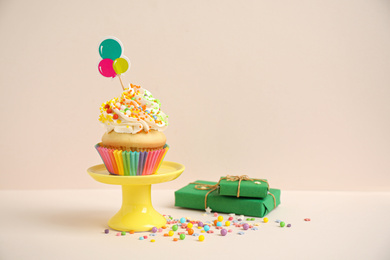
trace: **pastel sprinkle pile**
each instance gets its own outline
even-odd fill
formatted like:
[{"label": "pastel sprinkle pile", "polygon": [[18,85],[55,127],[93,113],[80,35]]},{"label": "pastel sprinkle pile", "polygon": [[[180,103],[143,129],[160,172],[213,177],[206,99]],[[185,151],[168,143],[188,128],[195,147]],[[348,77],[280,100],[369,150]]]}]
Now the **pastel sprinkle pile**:
[{"label": "pastel sprinkle pile", "polygon": [[[246,222],[244,222],[244,216],[235,216],[235,214],[229,214],[228,220],[224,222],[224,217],[215,213],[213,213],[214,218],[210,221],[205,221],[193,220],[188,217],[183,217],[176,219],[169,215],[164,215],[167,221],[167,224],[161,228],[153,227],[147,235],[138,236],[137,240],[148,240],[150,236],[150,242],[156,242],[160,239],[170,238],[172,241],[177,242],[181,240],[188,240],[187,236],[193,238],[192,240],[199,242],[207,241],[207,236],[214,234],[220,237],[231,236],[232,233],[238,235],[245,235],[245,232],[250,232],[259,230],[260,223],[258,222],[253,223],[253,221],[261,221],[261,219],[250,218],[246,218]],[[290,228],[292,224],[286,224],[286,222],[279,220],[275,220],[276,226],[283,228],[286,226]],[[131,235],[135,234],[135,231],[123,232],[116,233],[116,236],[125,236],[127,233]],[[262,223],[268,223],[269,219],[266,217],[262,219]],[[105,235],[110,233],[108,229],[104,229]],[[139,235],[146,232],[139,232],[138,235]]]}]

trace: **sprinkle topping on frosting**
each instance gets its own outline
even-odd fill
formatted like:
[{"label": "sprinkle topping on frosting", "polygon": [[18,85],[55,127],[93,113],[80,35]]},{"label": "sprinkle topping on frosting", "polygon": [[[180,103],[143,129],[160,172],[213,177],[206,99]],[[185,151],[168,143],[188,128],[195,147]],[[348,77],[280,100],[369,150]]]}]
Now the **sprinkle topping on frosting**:
[{"label": "sprinkle topping on frosting", "polygon": [[106,127],[108,132],[113,130],[118,133],[130,133],[135,134],[141,131],[149,132],[151,129],[154,130],[161,131],[165,130],[168,125],[167,120],[168,116],[160,110],[161,104],[159,100],[154,98],[150,92],[136,85],[130,84],[130,88],[125,90],[122,94],[120,98],[115,98],[102,104],[100,108],[101,113],[99,119]]}]

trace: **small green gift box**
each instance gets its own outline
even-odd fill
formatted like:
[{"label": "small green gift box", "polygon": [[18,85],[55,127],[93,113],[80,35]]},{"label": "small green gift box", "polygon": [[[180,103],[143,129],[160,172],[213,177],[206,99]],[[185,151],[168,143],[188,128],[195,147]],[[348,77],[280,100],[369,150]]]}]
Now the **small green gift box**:
[{"label": "small green gift box", "polygon": [[245,175],[239,176],[231,176],[229,175],[225,177],[221,177],[219,184],[219,194],[225,196],[247,197],[254,198],[266,198],[268,194],[269,189],[269,185],[267,180],[263,179],[252,179]]},{"label": "small green gift box", "polygon": [[270,189],[268,194],[264,199],[242,197],[239,198],[231,196],[222,196],[218,194],[218,185],[216,182],[202,181],[201,180],[191,183],[175,192],[175,206],[180,207],[203,210],[209,207],[213,212],[230,213],[234,213],[239,215],[243,215],[257,217],[263,217],[280,204],[280,195],[281,193],[279,189]]}]

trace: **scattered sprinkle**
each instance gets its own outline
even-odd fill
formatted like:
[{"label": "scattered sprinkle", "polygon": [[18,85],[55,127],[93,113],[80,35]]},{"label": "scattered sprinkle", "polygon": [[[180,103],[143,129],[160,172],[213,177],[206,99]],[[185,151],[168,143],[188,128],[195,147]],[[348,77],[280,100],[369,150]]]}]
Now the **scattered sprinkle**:
[{"label": "scattered sprinkle", "polygon": [[[147,240],[149,235],[151,237],[150,242],[155,242],[154,238],[160,235],[156,232],[161,232],[168,227],[169,233],[164,233],[160,236],[168,237],[168,236],[172,237],[173,241],[185,240],[187,235],[197,237],[199,241],[204,241],[206,234],[212,235],[210,234],[216,233],[220,236],[225,236],[229,233],[232,233],[234,228],[238,229],[237,235],[245,235],[244,231],[249,230],[258,231],[260,223],[255,223],[241,222],[241,219],[222,222],[224,218],[222,215],[218,215],[218,213],[213,213],[218,218],[211,221],[204,221],[206,224],[198,220],[190,220],[190,217],[183,217],[179,219],[174,219],[170,216],[163,215],[167,221],[167,225],[160,228],[152,227],[147,235],[140,236],[137,240]],[[292,225],[278,219],[274,221],[279,224],[280,227],[290,227]],[[127,232],[123,231],[115,233],[116,236],[124,236],[127,234],[125,233],[134,234],[134,229]],[[266,223],[270,220],[266,217],[264,217],[262,222]],[[246,221],[252,221],[257,220],[254,218],[245,218]],[[104,229],[104,234],[109,234],[111,230],[107,229]],[[310,221],[310,218],[305,218],[304,221]],[[232,225],[233,229],[225,228]],[[180,228],[181,228],[180,232],[175,232]],[[231,215],[228,219],[233,219]]]}]

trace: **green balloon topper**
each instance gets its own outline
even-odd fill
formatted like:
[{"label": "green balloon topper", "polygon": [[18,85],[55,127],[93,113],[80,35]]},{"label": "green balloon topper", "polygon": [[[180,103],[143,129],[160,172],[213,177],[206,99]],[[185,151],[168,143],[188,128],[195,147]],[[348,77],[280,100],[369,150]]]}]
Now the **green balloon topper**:
[{"label": "green balloon topper", "polygon": [[123,56],[123,57],[115,59],[113,63],[113,68],[117,75],[118,74],[122,74],[128,70],[129,66],[129,62],[127,58],[128,57]]},{"label": "green balloon topper", "polygon": [[100,45],[99,48],[99,53],[103,60],[104,59],[109,59],[114,60],[122,56],[122,46],[119,40],[111,38],[106,38],[108,39],[103,40]]}]

